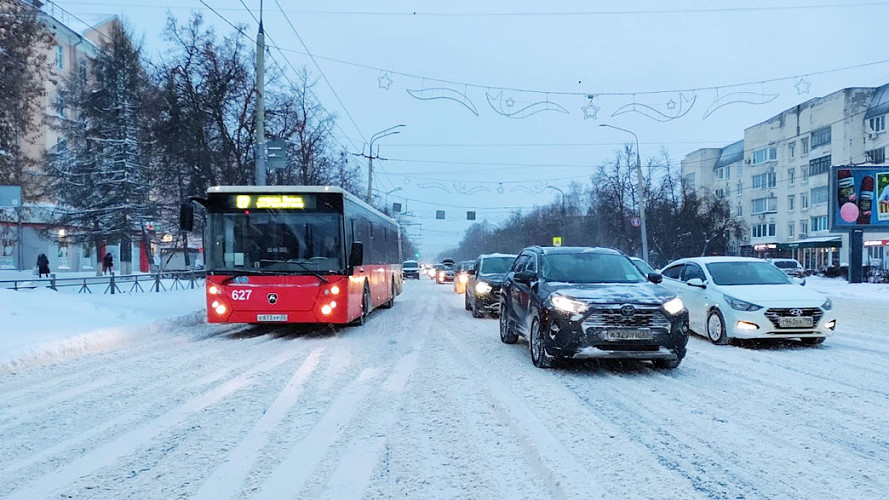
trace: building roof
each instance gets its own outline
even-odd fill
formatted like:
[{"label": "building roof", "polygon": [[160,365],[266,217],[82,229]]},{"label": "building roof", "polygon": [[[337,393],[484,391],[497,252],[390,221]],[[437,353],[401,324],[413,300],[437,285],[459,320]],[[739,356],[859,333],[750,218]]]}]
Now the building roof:
[{"label": "building roof", "polygon": [[885,114],[889,111],[889,84],[879,87],[875,90],[865,116],[866,120],[873,117]]},{"label": "building roof", "polygon": [[717,161],[716,167],[723,167],[743,160],[744,154],[744,141],[740,140],[723,148]]}]

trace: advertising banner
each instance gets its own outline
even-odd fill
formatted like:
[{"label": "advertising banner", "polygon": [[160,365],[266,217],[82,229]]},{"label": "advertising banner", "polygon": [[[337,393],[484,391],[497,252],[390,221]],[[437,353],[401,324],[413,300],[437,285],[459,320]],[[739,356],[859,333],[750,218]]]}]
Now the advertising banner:
[{"label": "advertising banner", "polygon": [[832,230],[855,229],[887,231],[889,227],[889,164],[880,166],[833,166],[831,172],[831,180],[830,197],[831,203],[830,226]]}]

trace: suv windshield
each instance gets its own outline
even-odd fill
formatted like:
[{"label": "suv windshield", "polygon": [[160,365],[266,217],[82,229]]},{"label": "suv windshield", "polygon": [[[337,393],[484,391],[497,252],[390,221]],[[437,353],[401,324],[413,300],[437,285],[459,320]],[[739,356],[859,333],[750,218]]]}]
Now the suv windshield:
[{"label": "suv windshield", "polygon": [[480,265],[479,274],[504,274],[508,272],[511,265],[515,259],[514,257],[490,257],[488,258],[483,258]]},{"label": "suv windshield", "polygon": [[769,263],[763,262],[750,262],[739,261],[735,262],[722,262],[705,264],[716,285],[778,285],[791,283],[786,274]]},{"label": "suv windshield", "polygon": [[417,269],[419,268],[419,264],[415,261],[405,261],[402,266],[403,269]]},{"label": "suv windshield", "polygon": [[547,281],[593,283],[637,283],[646,281],[646,279],[627,257],[621,255],[593,253],[556,253],[543,256],[543,277]]}]

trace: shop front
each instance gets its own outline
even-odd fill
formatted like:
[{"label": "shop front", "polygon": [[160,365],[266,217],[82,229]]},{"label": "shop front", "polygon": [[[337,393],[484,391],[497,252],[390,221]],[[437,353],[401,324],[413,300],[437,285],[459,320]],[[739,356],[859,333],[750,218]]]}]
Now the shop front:
[{"label": "shop front", "polygon": [[800,262],[805,269],[816,271],[820,271],[832,267],[840,267],[840,249],[842,246],[842,238],[839,236],[826,236],[818,238],[812,238],[800,241],[789,243],[781,243],[777,245],[779,251],[783,257],[793,258]]}]

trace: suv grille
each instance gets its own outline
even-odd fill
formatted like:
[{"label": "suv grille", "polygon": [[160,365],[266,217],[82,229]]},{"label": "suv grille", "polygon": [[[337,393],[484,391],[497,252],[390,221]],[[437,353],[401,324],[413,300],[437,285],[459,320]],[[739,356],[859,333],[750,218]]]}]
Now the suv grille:
[{"label": "suv grille", "polygon": [[[771,308],[766,310],[765,315],[772,323],[777,328],[781,328],[779,325],[779,317],[813,317],[813,326],[817,325],[823,314],[822,310],[819,308],[813,308]],[[799,309],[802,313],[798,316],[791,313],[793,309]]]},{"label": "suv grille", "polygon": [[672,324],[659,307],[641,306],[635,306],[635,313],[631,316],[626,316],[622,314],[620,305],[612,306],[594,306],[583,321],[584,327],[605,328],[623,327],[632,328],[660,328],[669,329]]}]

